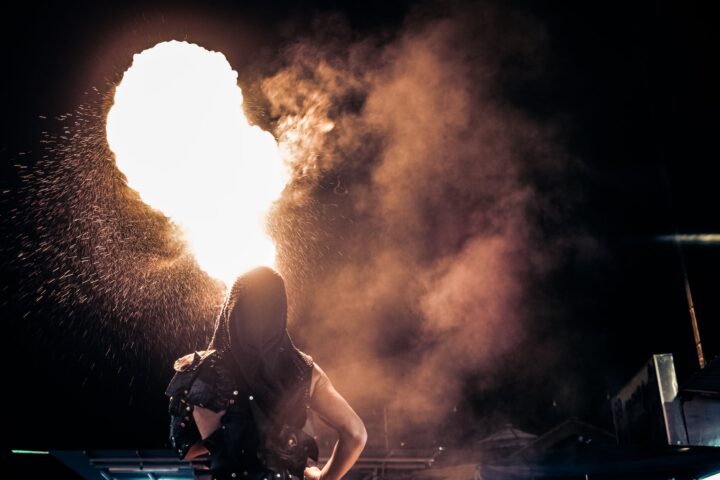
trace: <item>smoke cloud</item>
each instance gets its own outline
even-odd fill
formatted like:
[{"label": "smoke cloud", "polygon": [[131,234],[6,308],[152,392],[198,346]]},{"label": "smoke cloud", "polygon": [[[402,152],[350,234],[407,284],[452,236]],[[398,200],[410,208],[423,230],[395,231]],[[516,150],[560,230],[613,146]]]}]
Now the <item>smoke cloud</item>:
[{"label": "smoke cloud", "polygon": [[540,125],[511,105],[504,90],[509,80],[520,81],[537,73],[542,63],[543,29],[526,16],[485,6],[464,6],[429,21],[421,11],[411,16],[399,35],[354,39],[338,17],[319,21],[317,35],[298,41],[286,49],[282,64],[256,84],[269,103],[276,135],[296,174],[270,220],[282,259],[282,269],[289,281],[295,335],[357,408],[378,412],[383,406],[393,413],[400,438],[412,425],[423,424],[428,434],[437,433],[461,401],[466,378],[494,368],[523,343],[533,318],[533,281],[551,269],[558,254],[569,245],[541,241],[540,220],[559,216],[553,204],[558,194],[535,182],[541,176],[559,176],[565,162],[554,129]]},{"label": "smoke cloud", "polygon": [[[372,442],[381,442],[383,407],[391,420],[391,447],[440,437],[456,412],[463,412],[462,425],[471,424],[466,402],[468,392],[481,393],[497,382],[497,371],[522,362],[528,376],[561,362],[562,352],[549,342],[538,348],[537,323],[560,310],[538,296],[542,279],[570,249],[594,249],[593,241],[568,228],[566,234],[553,236],[576,200],[575,193],[559,187],[567,162],[555,127],[541,124],[512,104],[513,87],[543,72],[543,28],[523,13],[486,5],[442,5],[415,9],[401,29],[360,37],[337,16],[318,18],[312,35],[294,38],[277,58],[258,58],[254,77],[243,79],[248,108],[269,113],[269,125],[293,170],[292,178],[268,219],[288,289],[291,333],[299,347],[313,356],[368,425]],[[113,93],[95,90],[76,112],[50,119],[42,158],[19,168],[20,188],[3,191],[2,258],[14,281],[2,288],[3,303],[20,313],[11,326],[56,365],[62,365],[82,387],[93,384],[121,404],[131,406],[143,386],[156,404],[147,407],[155,417],[165,399],[158,391],[169,378],[173,359],[191,349],[205,349],[222,302],[222,287],[201,271],[168,218],[143,204],[114,163],[105,136],[104,116]],[[166,422],[158,420],[156,436],[142,434],[143,439],[164,438]]]}]

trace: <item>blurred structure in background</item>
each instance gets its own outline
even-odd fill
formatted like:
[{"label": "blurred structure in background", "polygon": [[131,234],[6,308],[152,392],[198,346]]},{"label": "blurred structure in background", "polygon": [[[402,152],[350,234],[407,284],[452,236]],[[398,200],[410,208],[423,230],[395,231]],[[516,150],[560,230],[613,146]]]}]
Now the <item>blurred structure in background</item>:
[{"label": "blurred structure in background", "polygon": [[[656,354],[609,400],[616,432],[612,433],[572,417],[541,435],[521,430],[509,424],[489,435],[460,449],[443,447],[417,420],[415,430],[406,427],[409,421],[402,413],[379,409],[362,413],[370,436],[361,457],[345,478],[349,480],[482,480],[630,478],[640,480],[648,479],[705,480],[720,478],[720,357],[716,358],[681,384],[677,382],[672,354]],[[13,451],[8,454],[11,478],[35,478],[113,480],[151,480],[210,479],[204,456],[191,461],[179,461],[171,449],[155,450],[101,450]],[[311,413],[305,429],[317,439],[321,454],[320,464],[326,462],[336,439],[332,431]],[[395,431],[403,431],[403,439],[396,435]],[[399,422],[404,428],[392,428]]]},{"label": "blurred structure in background", "polygon": [[653,357],[620,391],[611,401],[613,417],[619,443],[625,445],[661,445],[720,446],[720,358],[716,358],[678,387],[672,354],[658,354]]},{"label": "blurred structure in background", "polygon": [[619,444],[658,445],[688,445],[686,428],[683,420],[672,354],[659,354],[652,357],[640,370],[617,394],[611,401],[611,407]]},{"label": "blurred structure in background", "polygon": [[684,383],[680,389],[679,396],[688,437],[688,444],[693,445],[704,445],[716,447],[720,447],[720,357],[716,357],[703,369],[697,372]]}]

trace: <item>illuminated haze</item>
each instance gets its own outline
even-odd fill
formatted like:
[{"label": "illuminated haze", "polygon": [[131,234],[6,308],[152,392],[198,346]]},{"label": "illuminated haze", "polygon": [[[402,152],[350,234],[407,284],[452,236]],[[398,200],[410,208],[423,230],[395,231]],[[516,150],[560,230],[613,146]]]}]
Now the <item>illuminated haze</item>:
[{"label": "illuminated haze", "polygon": [[[451,430],[473,428],[467,392],[488,392],[497,387],[500,372],[513,369],[508,378],[531,385],[563,358],[563,351],[552,338],[537,344],[534,338],[552,313],[547,300],[537,296],[536,288],[562,255],[575,248],[593,250],[593,241],[571,227],[557,228],[558,237],[548,236],[538,224],[552,225],[564,221],[555,204],[571,209],[572,191],[556,189],[568,161],[557,142],[555,128],[538,123],[508,102],[501,89],[507,77],[528,78],[542,70],[543,28],[529,17],[482,6],[461,8],[441,19],[409,18],[402,30],[391,37],[354,37],[336,17],[317,22],[317,31],[287,47],[280,67],[258,79],[257,88],[269,101],[277,140],[290,157],[294,179],[272,215],[282,271],[290,280],[290,302],[298,304],[295,332],[353,405],[366,412],[390,411],[392,445],[422,444],[422,437],[433,441]],[[544,380],[534,400],[572,408],[574,393],[566,380]],[[482,415],[498,422],[510,421],[522,398]]]},{"label": "illuminated haze", "polygon": [[[114,74],[126,71],[120,83],[96,89],[74,112],[49,119],[41,159],[22,172],[23,186],[11,194],[23,204],[0,221],[13,224],[13,237],[6,240],[22,293],[16,302],[37,326],[37,341],[89,385],[118,387],[112,396],[129,405],[135,390],[145,389],[146,398],[157,398],[171,375],[176,356],[207,346],[224,291],[210,276],[227,281],[248,266],[275,261],[288,286],[289,328],[298,346],[312,355],[370,427],[372,442],[381,441],[383,407],[388,409],[390,448],[469,427],[487,417],[501,422],[530,417],[537,404],[569,413],[584,384],[557,374],[569,362],[550,318],[564,314],[563,307],[539,288],[563,256],[586,258],[596,244],[567,222],[576,198],[563,178],[570,165],[557,130],[514,107],[504,87],[523,83],[543,71],[544,27],[520,12],[465,4],[438,18],[408,17],[401,29],[360,37],[336,17],[315,19],[315,33],[294,38],[270,59],[259,55],[241,69],[245,98],[273,135],[247,123],[237,76],[223,55],[185,42],[164,42],[129,59]],[[470,394],[490,399],[503,383],[523,392],[496,407],[473,413]],[[261,229],[264,213],[278,254]],[[65,348],[70,339],[83,348]]]}]

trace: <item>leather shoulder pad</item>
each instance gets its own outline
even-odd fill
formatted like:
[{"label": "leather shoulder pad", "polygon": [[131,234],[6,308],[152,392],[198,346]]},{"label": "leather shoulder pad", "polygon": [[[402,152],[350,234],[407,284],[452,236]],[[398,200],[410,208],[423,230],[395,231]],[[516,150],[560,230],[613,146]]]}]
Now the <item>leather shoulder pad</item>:
[{"label": "leather shoulder pad", "polygon": [[174,370],[178,372],[187,370],[198,365],[204,359],[215,352],[215,350],[205,350],[201,351],[196,351],[183,356],[176,360],[174,364]]},{"label": "leather shoulder pad", "polygon": [[299,353],[300,359],[304,362],[306,366],[312,368],[314,364],[313,358],[308,354],[298,349],[297,352]]},{"label": "leather shoulder pad", "polygon": [[176,360],[174,364],[174,369],[175,373],[173,377],[166,388],[165,395],[171,397],[176,397],[181,393],[187,393],[198,376],[206,368],[200,368],[214,356],[216,350],[207,350],[205,351],[197,351],[183,356]]},{"label": "leather shoulder pad", "polygon": [[233,392],[237,390],[236,383],[231,371],[221,357],[220,352],[213,351],[212,353],[202,358],[197,367],[197,374],[188,391],[187,396],[187,401],[192,404],[207,408],[217,412],[227,408],[234,396]]}]

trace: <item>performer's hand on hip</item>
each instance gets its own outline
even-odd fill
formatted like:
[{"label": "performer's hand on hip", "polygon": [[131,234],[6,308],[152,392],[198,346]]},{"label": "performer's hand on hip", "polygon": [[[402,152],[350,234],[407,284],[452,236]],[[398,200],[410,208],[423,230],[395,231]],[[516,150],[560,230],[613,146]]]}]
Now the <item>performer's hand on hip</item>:
[{"label": "performer's hand on hip", "polygon": [[310,467],[306,467],[304,471],[304,479],[307,480],[322,480],[322,471],[316,466],[312,466]]}]

